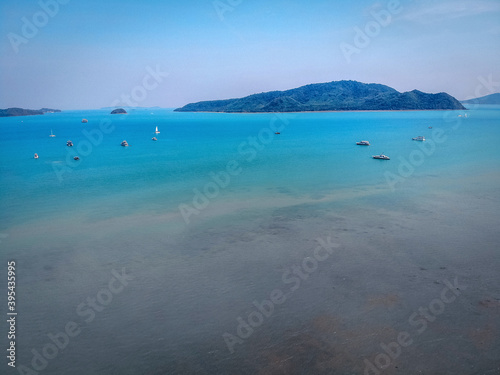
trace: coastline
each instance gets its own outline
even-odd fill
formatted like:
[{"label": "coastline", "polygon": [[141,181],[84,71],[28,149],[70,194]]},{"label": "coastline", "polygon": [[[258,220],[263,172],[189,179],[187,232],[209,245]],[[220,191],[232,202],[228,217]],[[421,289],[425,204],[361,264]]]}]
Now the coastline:
[{"label": "coastline", "polygon": [[[464,109],[407,109],[405,110],[333,110],[311,111],[302,111],[272,112],[240,112],[218,111],[178,111],[174,110],[173,112],[182,113],[208,113],[231,114],[276,114],[299,113],[335,113],[340,112],[345,113],[354,112],[414,112],[437,111],[463,111]],[[465,108],[466,112],[470,109]]]}]

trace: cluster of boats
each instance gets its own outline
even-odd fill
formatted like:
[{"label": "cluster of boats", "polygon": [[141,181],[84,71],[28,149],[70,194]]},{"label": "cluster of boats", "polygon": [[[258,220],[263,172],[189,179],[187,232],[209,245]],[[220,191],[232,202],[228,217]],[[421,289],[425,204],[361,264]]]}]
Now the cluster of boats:
[{"label": "cluster of boats", "polygon": [[[74,146],[72,141],[70,140],[69,139],[66,143],[67,148],[68,147],[72,147]],[[125,140],[124,139],[121,143],[121,146],[126,147],[130,146],[129,145],[127,141]],[[155,134],[159,134],[161,132],[158,130],[158,126],[156,126],[155,133]],[[39,156],[36,152],[34,155],[34,159],[38,159],[40,157]],[[55,137],[55,135],[53,133],[52,128],[49,137]],[[81,159],[77,156],[74,156],[73,159],[75,160],[79,160]],[[89,121],[83,118],[82,123],[86,123]],[[157,141],[157,137],[153,137],[152,139],[153,141]]]},{"label": "cluster of boats", "polygon": [[[372,155],[373,160],[374,159],[383,160],[390,160],[390,157],[381,153],[383,154],[377,155]],[[360,141],[356,142],[356,145],[365,146],[370,146],[370,142],[365,140]],[[417,141],[424,141],[426,140],[424,136],[416,136],[418,137],[413,137],[412,140]],[[433,127],[429,126],[428,128],[430,129]]]},{"label": "cluster of boats", "polygon": [[[382,154],[378,155],[372,155],[372,159],[386,160],[390,160],[389,156]],[[370,142],[366,140],[362,140],[357,142],[356,141],[356,145],[365,146],[370,146]],[[417,141],[425,141],[425,136],[418,136],[411,139]],[[121,146],[127,147],[129,146],[128,141],[124,140],[121,142]],[[71,147],[73,146],[73,142],[71,140],[67,140],[66,146]],[[156,125],[155,134],[159,134],[158,126]],[[35,153],[34,156],[35,159],[38,159],[39,157],[37,153]],[[51,129],[50,137],[55,137]],[[154,141],[158,141],[156,136],[151,139]],[[79,160],[79,157],[75,155],[74,160]],[[88,121],[84,118],[81,122],[85,123]],[[274,134],[280,134],[278,131]],[[429,126],[428,128],[430,129],[433,127]]]},{"label": "cluster of boats", "polygon": [[[125,140],[121,142],[121,146],[126,147],[130,146],[129,145],[127,141]],[[158,128],[156,125],[155,134],[159,134],[161,132],[158,129]],[[154,141],[157,141],[157,137],[152,137],[153,142]]]}]

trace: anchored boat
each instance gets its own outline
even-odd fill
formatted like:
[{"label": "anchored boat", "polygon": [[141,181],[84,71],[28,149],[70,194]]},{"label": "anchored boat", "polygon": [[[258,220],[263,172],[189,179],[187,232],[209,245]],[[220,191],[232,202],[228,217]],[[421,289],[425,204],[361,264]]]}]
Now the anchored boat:
[{"label": "anchored boat", "polygon": [[385,160],[389,160],[391,159],[387,156],[383,154],[379,154],[381,155],[373,155],[372,158],[375,159]]}]

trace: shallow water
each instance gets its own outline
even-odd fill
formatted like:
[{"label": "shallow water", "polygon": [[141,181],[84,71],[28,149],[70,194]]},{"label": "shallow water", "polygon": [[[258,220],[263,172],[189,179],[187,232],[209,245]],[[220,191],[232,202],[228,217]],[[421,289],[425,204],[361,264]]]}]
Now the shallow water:
[{"label": "shallow water", "polygon": [[[498,372],[500,316],[499,263],[499,163],[500,107],[484,106],[466,113],[453,111],[268,114],[238,114],[176,113],[169,110],[136,110],[117,118],[104,111],[72,111],[35,117],[0,118],[1,202],[1,260],[15,259],[18,265],[18,363],[32,368],[33,348],[41,353],[51,340],[48,335],[63,331],[68,321],[78,323],[81,331],[50,359],[41,373],[56,374],[363,374],[369,360],[380,373],[492,374]],[[124,267],[133,278],[109,302],[105,299],[109,281]],[[411,343],[390,359],[380,345],[397,341],[400,332],[407,332]],[[113,130],[85,149],[86,133],[110,120]],[[254,304],[269,299],[278,288],[286,301],[273,305],[272,314],[260,314]],[[319,241],[336,243],[324,261],[312,261]],[[436,302],[449,281],[460,286],[451,303]],[[256,318],[234,345],[226,345],[224,333],[238,337],[238,325]],[[89,298],[102,298],[93,319],[80,308]],[[432,305],[424,330],[422,315],[410,316]],[[178,206],[182,204],[194,211],[185,221]],[[213,196],[192,205],[197,191]],[[372,160],[371,155],[385,152],[391,161]],[[369,148],[354,145],[362,138],[371,141]],[[426,135],[426,143],[410,141],[416,135]],[[303,279],[291,273],[294,266],[301,267]],[[151,141],[155,126],[159,126],[158,142]],[[220,174],[230,164],[233,175]],[[68,138],[76,144],[71,150],[65,146]],[[131,144],[128,148],[118,146],[124,138]],[[213,173],[221,179],[217,190]],[[51,128],[57,137],[48,138]],[[79,164],[71,158],[80,155]]]}]

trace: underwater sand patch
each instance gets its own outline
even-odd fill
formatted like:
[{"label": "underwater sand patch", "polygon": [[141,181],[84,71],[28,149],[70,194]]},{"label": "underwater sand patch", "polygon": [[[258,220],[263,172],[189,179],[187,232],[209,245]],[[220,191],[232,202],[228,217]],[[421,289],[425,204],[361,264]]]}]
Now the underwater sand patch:
[{"label": "underwater sand patch", "polygon": [[394,294],[389,294],[385,295],[379,296],[374,296],[368,299],[367,304],[366,302],[365,309],[368,311],[372,310],[376,308],[381,307],[385,308],[392,307],[399,303],[400,302],[400,298],[398,295]]}]

